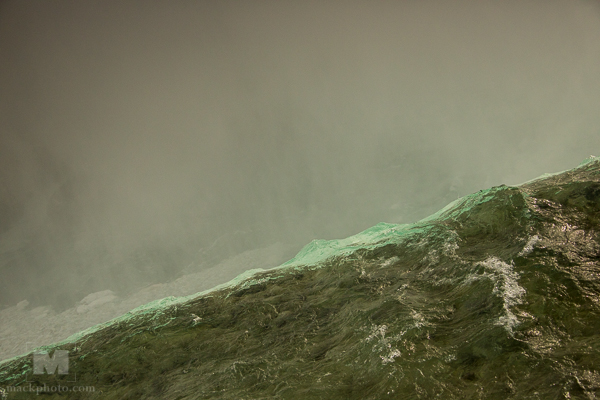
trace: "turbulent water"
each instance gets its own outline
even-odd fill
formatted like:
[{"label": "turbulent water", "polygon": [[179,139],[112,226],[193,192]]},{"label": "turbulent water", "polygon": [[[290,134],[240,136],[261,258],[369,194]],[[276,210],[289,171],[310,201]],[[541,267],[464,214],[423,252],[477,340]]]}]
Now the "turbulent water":
[{"label": "turbulent water", "polygon": [[[592,157],[573,170],[543,177],[516,187],[499,186],[461,198],[434,215],[411,225],[380,224],[355,236],[339,241],[314,241],[289,262],[274,270],[251,272],[217,289],[185,298],[170,298],[144,306],[122,317],[42,350],[68,350],[70,373],[63,375],[34,374],[31,355],[11,360],[0,366],[0,384],[7,398],[29,398],[32,390],[45,391],[47,398],[92,399],[420,399],[593,399],[600,395],[600,160]],[[61,394],[51,392],[61,385]]]},{"label": "turbulent water", "polygon": [[72,307],[58,313],[49,306],[34,307],[23,301],[14,306],[0,310],[0,361],[19,355],[38,346],[55,343],[92,326],[108,321],[149,302],[171,296],[187,296],[213,287],[237,276],[242,272],[250,268],[273,268],[290,257],[291,247],[281,243],[277,243],[267,247],[244,252],[224,260],[213,267],[194,273],[189,273],[170,282],[148,286],[127,296],[120,296],[109,289],[89,294]]}]

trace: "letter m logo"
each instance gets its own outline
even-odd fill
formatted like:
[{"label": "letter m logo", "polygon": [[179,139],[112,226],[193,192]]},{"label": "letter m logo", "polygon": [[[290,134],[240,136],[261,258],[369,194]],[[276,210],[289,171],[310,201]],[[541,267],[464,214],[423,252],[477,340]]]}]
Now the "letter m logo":
[{"label": "letter m logo", "polygon": [[45,369],[48,374],[54,374],[58,368],[58,374],[68,374],[69,365],[68,352],[67,350],[55,350],[52,357],[47,352],[43,353],[33,353],[33,374],[43,374]]}]

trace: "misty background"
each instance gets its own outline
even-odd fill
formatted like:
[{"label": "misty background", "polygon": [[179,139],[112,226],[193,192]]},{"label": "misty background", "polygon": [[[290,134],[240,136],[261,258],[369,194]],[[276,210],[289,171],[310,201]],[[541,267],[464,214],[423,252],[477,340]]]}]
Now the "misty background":
[{"label": "misty background", "polygon": [[16,1],[0,1],[0,309],[27,299],[31,305],[50,305],[58,310],[69,308],[89,294],[109,289],[120,296],[208,269],[243,252],[279,245],[275,263],[284,261],[314,238],[343,238],[381,222],[410,223],[427,216],[458,197],[496,184],[519,184],[542,174],[571,168],[600,148],[600,2],[590,0],[318,1]]}]

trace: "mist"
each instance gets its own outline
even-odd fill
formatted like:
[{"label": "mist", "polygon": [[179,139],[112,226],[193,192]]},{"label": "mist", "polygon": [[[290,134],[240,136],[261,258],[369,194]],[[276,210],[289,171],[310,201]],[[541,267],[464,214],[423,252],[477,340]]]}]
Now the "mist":
[{"label": "mist", "polygon": [[295,1],[60,1],[44,2],[3,1],[0,8],[0,306],[13,305],[22,300],[66,309],[91,292],[109,289],[123,295],[155,283],[172,281],[187,273],[204,270],[244,251],[284,242],[289,257],[314,238],[343,238],[381,222],[410,223],[429,215],[458,197],[498,184],[517,184],[545,173],[572,168],[600,147],[600,4],[595,1]]}]

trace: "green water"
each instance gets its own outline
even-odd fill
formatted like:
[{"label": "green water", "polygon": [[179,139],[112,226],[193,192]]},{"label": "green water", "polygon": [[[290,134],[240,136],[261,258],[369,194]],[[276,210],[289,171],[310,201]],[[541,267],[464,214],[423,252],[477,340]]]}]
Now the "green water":
[{"label": "green water", "polygon": [[[165,299],[53,347],[69,350],[69,376],[32,374],[31,355],[0,365],[0,387],[35,385],[94,386],[95,392],[43,393],[50,399],[441,399],[594,399],[600,395],[600,161],[592,158],[575,169],[512,187],[500,186],[462,198],[432,216],[412,225],[380,224],[348,239],[333,241],[313,241],[292,260],[276,270],[253,272],[210,292],[183,299]],[[13,392],[7,398],[31,398],[33,394]]]}]

